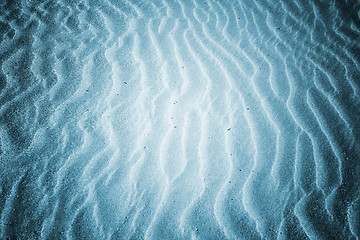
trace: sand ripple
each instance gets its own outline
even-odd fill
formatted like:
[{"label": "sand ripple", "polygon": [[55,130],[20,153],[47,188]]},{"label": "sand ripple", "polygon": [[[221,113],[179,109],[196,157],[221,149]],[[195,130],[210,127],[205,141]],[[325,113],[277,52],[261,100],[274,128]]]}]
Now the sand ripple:
[{"label": "sand ripple", "polygon": [[355,1],[337,2],[295,1],[193,1],[142,1],[6,1],[0,4],[0,219],[0,239],[360,239],[359,195],[360,117],[359,3]]}]

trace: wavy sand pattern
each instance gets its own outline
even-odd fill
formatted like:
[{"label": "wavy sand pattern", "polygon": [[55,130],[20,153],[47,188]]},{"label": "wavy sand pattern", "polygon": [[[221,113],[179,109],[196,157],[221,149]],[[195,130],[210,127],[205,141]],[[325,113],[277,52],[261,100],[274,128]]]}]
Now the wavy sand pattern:
[{"label": "wavy sand pattern", "polygon": [[162,0],[150,1],[106,0],[12,1],[0,2],[0,66],[0,239],[341,239],[360,239],[359,159],[360,153],[360,3],[355,1],[280,1],[190,0],[182,1]]}]

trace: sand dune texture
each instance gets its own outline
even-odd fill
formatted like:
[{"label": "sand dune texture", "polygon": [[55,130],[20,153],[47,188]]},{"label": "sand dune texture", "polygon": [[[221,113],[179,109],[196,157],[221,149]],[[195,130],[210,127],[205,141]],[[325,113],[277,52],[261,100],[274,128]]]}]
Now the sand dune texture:
[{"label": "sand dune texture", "polygon": [[0,6],[0,239],[360,239],[360,87],[360,2],[353,1],[187,0],[182,1],[166,0],[101,0],[17,1],[3,0]]}]

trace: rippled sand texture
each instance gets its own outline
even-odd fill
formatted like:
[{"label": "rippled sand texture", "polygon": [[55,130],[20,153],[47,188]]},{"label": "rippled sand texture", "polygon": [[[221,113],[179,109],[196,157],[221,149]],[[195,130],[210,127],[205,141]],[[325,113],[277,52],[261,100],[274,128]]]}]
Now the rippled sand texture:
[{"label": "rippled sand texture", "polygon": [[360,239],[359,160],[360,144],[360,5],[354,1],[315,1],[233,1],[229,0],[187,1],[95,1],[9,1],[1,2],[0,85],[0,212],[0,238],[23,239],[328,239]]}]

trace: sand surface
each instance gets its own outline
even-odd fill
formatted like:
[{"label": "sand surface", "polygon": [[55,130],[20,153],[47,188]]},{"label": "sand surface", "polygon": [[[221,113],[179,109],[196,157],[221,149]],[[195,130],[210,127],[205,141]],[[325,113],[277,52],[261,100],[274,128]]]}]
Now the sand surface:
[{"label": "sand surface", "polygon": [[360,144],[360,3],[351,1],[189,0],[180,1],[168,0],[99,0],[71,1],[3,0],[0,7],[0,239],[317,239],[359,239],[360,235]]}]

